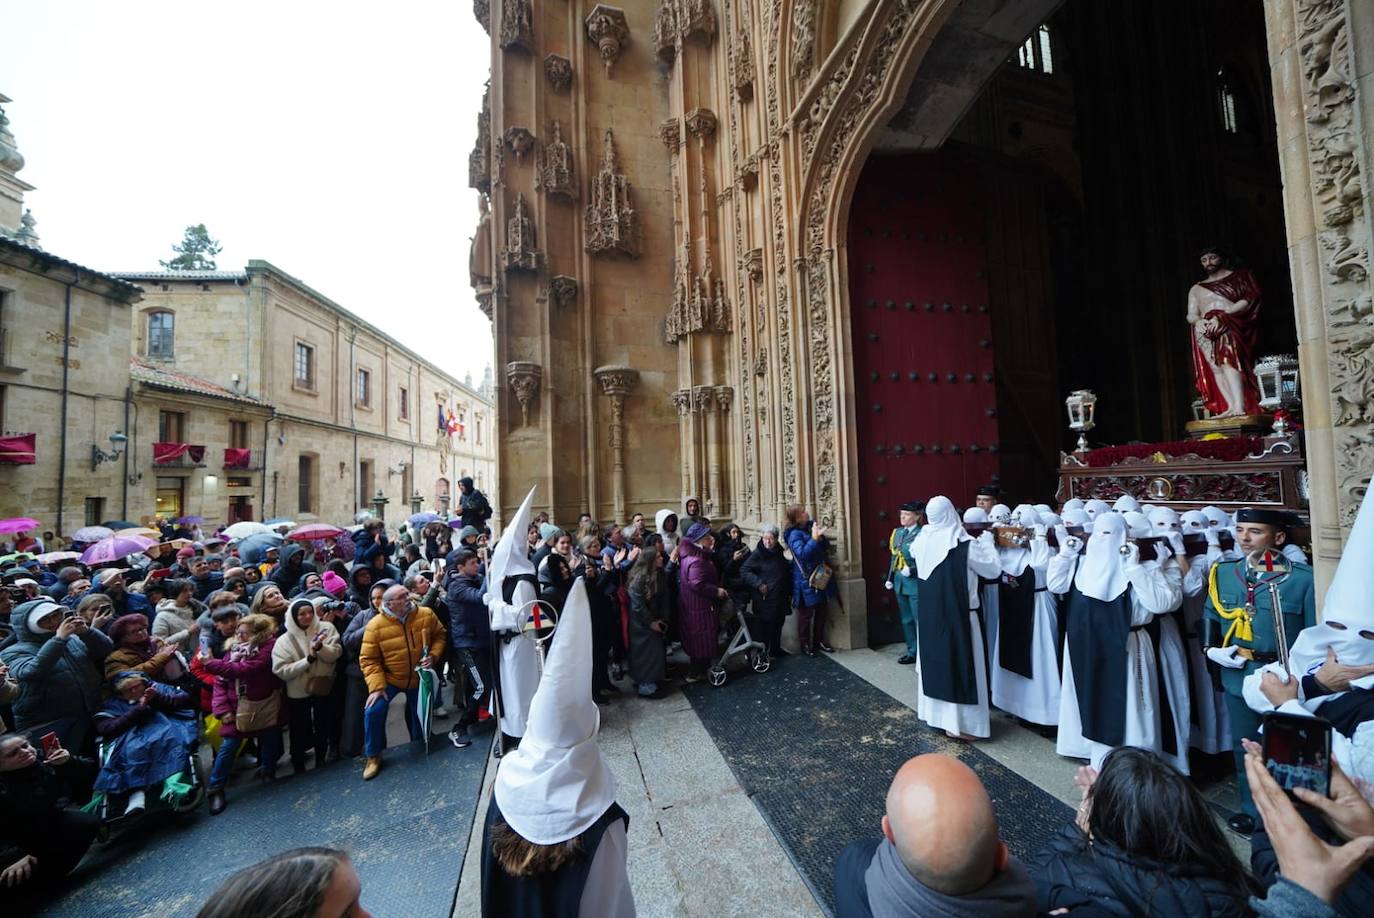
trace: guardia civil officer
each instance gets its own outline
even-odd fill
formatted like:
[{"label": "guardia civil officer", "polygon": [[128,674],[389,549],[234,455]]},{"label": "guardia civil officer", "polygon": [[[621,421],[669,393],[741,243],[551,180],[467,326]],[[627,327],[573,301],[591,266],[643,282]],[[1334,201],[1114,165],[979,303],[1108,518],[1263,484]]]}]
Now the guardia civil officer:
[{"label": "guardia civil officer", "polygon": [[1256,812],[1245,772],[1242,739],[1259,740],[1260,717],[1245,703],[1242,692],[1245,677],[1278,659],[1281,625],[1286,652],[1302,631],[1316,623],[1316,594],[1311,566],[1289,560],[1291,572],[1286,575],[1268,569],[1265,551],[1281,557],[1291,518],[1285,511],[1244,507],[1237,512],[1235,531],[1239,560],[1222,561],[1213,566],[1209,579],[1209,595],[1206,607],[1205,653],[1220,669],[1220,679],[1227,706],[1242,810],[1227,822],[1233,830],[1247,835],[1254,831]]}]

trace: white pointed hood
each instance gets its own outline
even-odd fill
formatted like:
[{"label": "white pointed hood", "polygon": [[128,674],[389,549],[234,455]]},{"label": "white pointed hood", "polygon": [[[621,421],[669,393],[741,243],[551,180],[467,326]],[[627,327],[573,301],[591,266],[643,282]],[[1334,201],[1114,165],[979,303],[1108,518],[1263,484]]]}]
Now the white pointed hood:
[{"label": "white pointed hood", "polygon": [[1125,544],[1127,523],[1124,517],[1113,512],[1098,513],[1093,522],[1093,534],[1088,538],[1086,553],[1080,561],[1074,580],[1075,585],[1084,595],[1103,601],[1112,601],[1121,595],[1128,586],[1120,550]]},{"label": "white pointed hood", "polygon": [[1008,523],[1011,517],[1011,510],[1006,504],[996,504],[988,513],[988,518],[992,523],[1000,525]]},{"label": "white pointed hood", "polygon": [[1112,509],[1119,513],[1133,512],[1137,512],[1141,509],[1139,503],[1132,496],[1123,494],[1112,504]]},{"label": "white pointed hood", "polygon": [[912,543],[911,554],[915,561],[919,579],[926,580],[945,558],[947,554],[961,542],[971,538],[964,528],[960,517],[949,498],[938,495],[929,501],[926,508],[927,525],[921,528]]},{"label": "white pointed hood", "polygon": [[1090,518],[1094,519],[1101,513],[1111,512],[1111,507],[1105,501],[1098,499],[1091,499],[1084,504],[1083,508]]},{"label": "white pointed hood", "polygon": [[559,844],[579,835],[599,819],[615,801],[617,784],[596,743],[600,715],[592,696],[593,653],[590,608],[584,580],[574,581],[549,649],[546,666],[530,706],[526,730],[520,744],[501,759],[494,787],[494,797],[507,824],[526,841],[541,845]]},{"label": "white pointed hood", "polygon": [[1229,514],[1214,506],[1207,506],[1202,508],[1201,512],[1208,520],[1211,527],[1219,532],[1231,530],[1232,527],[1231,518]]},{"label": "white pointed hood", "polygon": [[1135,539],[1146,538],[1154,535],[1152,524],[1144,514],[1137,511],[1126,511],[1121,514],[1125,519],[1127,524],[1129,537]]},{"label": "white pointed hood", "polygon": [[1078,498],[1071,498],[1065,501],[1061,506],[1061,516],[1064,512],[1071,511],[1079,511],[1084,510],[1085,505],[1083,500]]},{"label": "white pointed hood", "polygon": [[986,525],[990,522],[989,517],[987,512],[981,508],[977,507],[970,507],[963,512],[962,520],[965,524],[976,525]]},{"label": "white pointed hood", "polygon": [[[1374,503],[1367,499],[1362,502],[1336,571],[1325,595],[1320,623],[1301,632],[1290,650],[1290,665],[1293,673],[1301,675],[1310,673],[1324,663],[1328,647],[1334,651],[1339,662],[1346,665],[1366,665],[1374,663],[1374,639],[1363,637],[1361,633],[1374,634],[1374,605],[1369,598],[1374,591],[1374,527]],[[1374,687],[1374,674],[1352,682],[1352,686],[1362,688]]]},{"label": "white pointed hood", "polygon": [[512,519],[503,532],[493,552],[487,571],[487,602],[502,598],[502,585],[507,577],[522,575],[535,575],[535,569],[528,555],[525,535],[528,531],[533,498],[538,485],[532,487]]}]

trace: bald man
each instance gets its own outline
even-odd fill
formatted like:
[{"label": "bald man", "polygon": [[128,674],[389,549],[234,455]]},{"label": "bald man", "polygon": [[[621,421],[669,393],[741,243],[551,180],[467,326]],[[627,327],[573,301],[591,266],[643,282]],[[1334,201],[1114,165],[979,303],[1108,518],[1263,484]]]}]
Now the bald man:
[{"label": "bald man", "polygon": [[1035,887],[1025,869],[1013,859],[999,837],[997,819],[986,791],[976,774],[962,762],[946,755],[926,754],[909,760],[898,770],[886,797],[886,812],[881,823],[883,838],[854,842],[841,853],[836,865],[835,890],[837,918],[913,918],[924,915],[957,916],[1035,916]]}]

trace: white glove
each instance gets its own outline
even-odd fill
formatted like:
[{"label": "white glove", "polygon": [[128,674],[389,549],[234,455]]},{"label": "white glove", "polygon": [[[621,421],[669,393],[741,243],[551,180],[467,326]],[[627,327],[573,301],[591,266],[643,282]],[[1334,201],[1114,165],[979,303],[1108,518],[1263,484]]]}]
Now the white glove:
[{"label": "white glove", "polygon": [[991,530],[985,530],[978,536],[978,541],[986,545],[990,545],[995,546],[994,536]]},{"label": "white glove", "polygon": [[1206,541],[1209,546],[1219,546],[1219,540],[1218,531],[1214,529],[1209,528],[1204,531],[1204,536]]},{"label": "white glove", "polygon": [[894,589],[894,585],[891,580],[887,580],[884,584],[884,589],[890,591]]},{"label": "white glove", "polygon": [[1205,655],[1211,660],[1221,666],[1232,669],[1244,668],[1246,661],[1239,657],[1239,648],[1232,646],[1226,647],[1208,647]]},{"label": "white glove", "polygon": [[1055,527],[1055,531],[1058,544],[1058,552],[1061,556],[1070,557],[1074,556],[1077,552],[1078,548],[1078,540],[1068,535],[1066,527],[1062,524]]},{"label": "white glove", "polygon": [[1166,541],[1173,550],[1176,556],[1181,557],[1185,555],[1185,549],[1182,534],[1176,531],[1169,531],[1166,536]]},{"label": "white glove", "polygon": [[1128,568],[1132,568],[1140,566],[1140,550],[1138,544],[1133,542],[1129,542],[1125,545],[1128,550],[1124,556],[1124,567]]},{"label": "white glove", "polygon": [[914,565],[908,565],[902,569],[902,576],[909,578],[913,576],[914,569]]}]

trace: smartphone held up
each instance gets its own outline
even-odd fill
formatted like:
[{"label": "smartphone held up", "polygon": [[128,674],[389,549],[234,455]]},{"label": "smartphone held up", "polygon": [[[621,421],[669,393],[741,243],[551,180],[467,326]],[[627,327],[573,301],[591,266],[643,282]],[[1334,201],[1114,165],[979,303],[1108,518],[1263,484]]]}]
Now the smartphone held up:
[{"label": "smartphone held up", "polygon": [[1263,756],[1266,767],[1281,787],[1291,796],[1296,788],[1305,788],[1326,797],[1330,795],[1331,771],[1331,724],[1323,719],[1276,712],[1269,712],[1263,718]]}]

